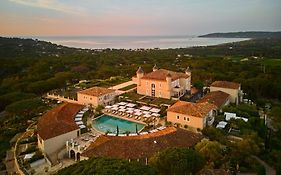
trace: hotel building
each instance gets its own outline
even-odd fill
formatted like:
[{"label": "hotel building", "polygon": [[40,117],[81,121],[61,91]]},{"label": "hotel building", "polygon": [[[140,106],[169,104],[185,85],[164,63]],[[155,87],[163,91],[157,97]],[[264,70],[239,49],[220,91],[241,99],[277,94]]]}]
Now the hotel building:
[{"label": "hotel building", "polygon": [[152,72],[148,73],[144,73],[143,69],[140,66],[135,75],[132,79],[137,85],[137,93],[143,95],[154,97],[165,98],[167,99],[174,98],[178,99],[185,94],[185,93],[190,92],[191,86],[191,73],[188,67],[185,72],[185,73],[170,71],[165,69],[158,69],[155,64]]}]

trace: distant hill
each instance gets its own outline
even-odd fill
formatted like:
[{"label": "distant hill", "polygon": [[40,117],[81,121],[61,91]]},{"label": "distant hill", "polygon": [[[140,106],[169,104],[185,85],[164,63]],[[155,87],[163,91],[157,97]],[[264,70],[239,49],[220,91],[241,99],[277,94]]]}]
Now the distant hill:
[{"label": "distant hill", "polygon": [[198,36],[198,37],[215,38],[281,38],[281,31],[277,32],[273,32],[255,31],[249,31],[247,32],[236,32],[218,33],[212,33],[204,35]]},{"label": "distant hill", "polygon": [[3,58],[12,58],[12,59],[20,57],[29,58],[39,58],[48,56],[53,57],[64,55],[71,54],[78,50],[78,49],[71,48],[51,43],[52,42],[41,41],[34,39],[13,38],[1,37],[0,35],[0,60]]}]

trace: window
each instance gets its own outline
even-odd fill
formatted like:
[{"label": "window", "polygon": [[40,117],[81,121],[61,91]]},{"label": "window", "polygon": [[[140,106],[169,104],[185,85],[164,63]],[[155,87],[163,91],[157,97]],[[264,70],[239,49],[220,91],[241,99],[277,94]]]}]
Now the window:
[{"label": "window", "polygon": [[177,116],[178,121],[179,120],[179,116]]},{"label": "window", "polygon": [[159,87],[161,88],[161,83],[159,83]]},{"label": "window", "polygon": [[151,96],[155,97],[155,84],[151,84]]},{"label": "window", "polygon": [[186,120],[186,117],[184,117],[184,120]]},{"label": "window", "polygon": [[187,121],[189,121],[189,117],[188,116]]},{"label": "window", "polygon": [[92,100],[92,98],[89,99]]}]

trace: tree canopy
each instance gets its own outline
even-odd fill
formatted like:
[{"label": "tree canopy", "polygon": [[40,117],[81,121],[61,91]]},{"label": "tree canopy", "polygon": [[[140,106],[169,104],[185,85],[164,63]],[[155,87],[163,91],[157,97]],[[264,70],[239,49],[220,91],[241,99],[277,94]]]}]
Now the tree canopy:
[{"label": "tree canopy", "polygon": [[95,157],[88,160],[82,161],[80,162],[63,169],[58,172],[58,175],[78,175],[76,174],[85,175],[93,174],[98,175],[149,175],[156,175],[157,173],[155,169],[149,166],[147,166],[137,162],[130,162],[126,160],[117,159],[105,158],[95,158]]},{"label": "tree canopy", "polygon": [[155,154],[154,156],[150,158],[149,163],[149,164],[157,169],[160,173],[160,174],[167,175],[172,175],[170,174],[178,175],[182,175],[186,174],[188,175],[192,173],[196,173],[197,171],[201,170],[204,165],[204,158],[198,153],[192,149],[184,148],[168,148],[165,150]]}]

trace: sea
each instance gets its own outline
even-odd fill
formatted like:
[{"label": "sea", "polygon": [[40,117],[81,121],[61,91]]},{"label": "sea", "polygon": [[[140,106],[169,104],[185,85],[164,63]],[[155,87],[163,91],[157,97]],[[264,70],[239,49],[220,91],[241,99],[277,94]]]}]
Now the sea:
[{"label": "sea", "polygon": [[241,41],[248,40],[248,38],[206,38],[194,36],[34,36],[32,37],[23,37],[26,38],[30,38],[47,41],[53,43],[70,47],[92,49],[103,49],[107,48],[124,49],[145,49],[156,48],[160,49],[177,48],[184,48],[196,46],[208,46]]}]

